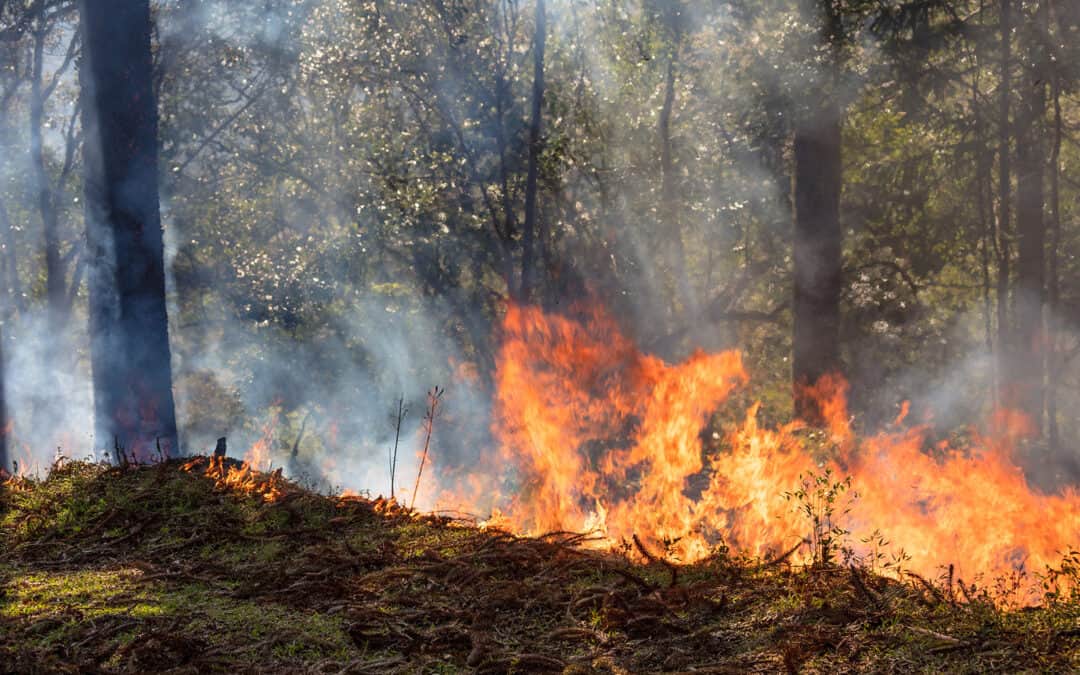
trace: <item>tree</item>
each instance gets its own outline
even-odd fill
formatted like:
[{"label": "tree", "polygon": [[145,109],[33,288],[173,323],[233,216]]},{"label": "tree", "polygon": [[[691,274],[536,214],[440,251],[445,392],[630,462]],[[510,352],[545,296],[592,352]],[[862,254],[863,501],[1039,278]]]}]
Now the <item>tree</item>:
[{"label": "tree", "polygon": [[834,2],[822,2],[819,8],[821,49],[827,54],[817,75],[816,90],[807,94],[812,101],[797,121],[794,136],[794,280],[792,362],[796,415],[809,422],[820,423],[822,415],[808,389],[824,375],[839,369],[840,301],[842,286],[842,234],[840,222],[840,201],[842,182],[841,127],[842,111],[835,79],[841,64],[842,34],[841,18]]},{"label": "tree", "polygon": [[112,441],[139,460],[149,459],[156,444],[166,457],[178,452],[166,305],[162,233],[159,208],[157,164],[157,112],[152,80],[150,8],[147,0],[80,0],[84,53],[81,77],[84,103],[86,220],[89,269],[91,357],[95,402],[96,437],[99,443]]},{"label": "tree", "polygon": [[546,40],[546,16],[544,0],[537,0],[535,21],[534,44],[534,74],[532,91],[531,114],[528,136],[528,160],[525,193],[525,209],[522,256],[521,287],[521,299],[526,302],[532,301],[536,281],[537,243],[542,249],[546,244],[546,238],[537,232],[537,211],[539,160],[542,148],[542,116],[544,92],[544,56]]}]

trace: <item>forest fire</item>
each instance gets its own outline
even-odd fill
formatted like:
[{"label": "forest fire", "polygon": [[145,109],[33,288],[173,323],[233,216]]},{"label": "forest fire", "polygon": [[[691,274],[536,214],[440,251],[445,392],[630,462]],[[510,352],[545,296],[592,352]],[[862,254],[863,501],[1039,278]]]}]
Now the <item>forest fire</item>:
[{"label": "forest fire", "polygon": [[260,496],[265,502],[272,503],[280,499],[284,495],[285,482],[281,468],[271,471],[269,456],[270,447],[277,424],[277,415],[272,415],[263,427],[261,436],[247,449],[242,460],[229,459],[225,454],[224,438],[219,443],[219,449],[211,456],[197,456],[183,465],[183,470],[191,472],[200,472],[215,481],[218,487]]},{"label": "forest fire", "polygon": [[506,469],[500,476],[465,476],[439,500],[495,514],[487,524],[521,533],[594,531],[602,546],[637,545],[681,563],[703,560],[725,545],[735,552],[773,559],[788,552],[793,563],[809,563],[824,556],[853,559],[896,576],[908,571],[929,579],[948,574],[983,586],[1023,572],[1042,573],[1080,540],[1080,494],[1070,487],[1059,494],[1042,494],[1030,487],[1013,457],[1013,447],[1026,430],[1022,416],[999,415],[986,433],[974,433],[969,448],[930,443],[926,427],[901,427],[905,410],[892,428],[867,436],[856,435],[849,422],[844,380],[826,377],[812,392],[827,415],[827,430],[816,431],[799,422],[768,429],[757,422],[758,405],[752,405],[741,422],[727,425],[715,450],[705,450],[701,439],[711,414],[750,379],[737,352],[697,353],[678,365],[641,353],[602,309],[583,307],[573,310],[574,317],[550,315],[531,307],[511,307],[505,317],[497,363],[494,433],[498,447],[486,462]]}]

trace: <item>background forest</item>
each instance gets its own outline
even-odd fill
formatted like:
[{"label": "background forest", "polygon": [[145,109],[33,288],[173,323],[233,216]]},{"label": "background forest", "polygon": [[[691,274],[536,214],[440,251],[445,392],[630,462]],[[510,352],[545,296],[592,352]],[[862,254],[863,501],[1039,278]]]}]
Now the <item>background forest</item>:
[{"label": "background forest", "polygon": [[[902,400],[912,400],[912,418],[947,436],[1003,404],[1029,412],[1040,431],[1025,451],[1044,481],[1080,478],[1080,340],[1078,336],[1080,220],[1080,5],[1074,0],[727,0],[242,0],[162,0],[154,5],[155,82],[160,112],[160,177],[175,388],[182,443],[191,451],[207,451],[219,435],[241,443],[272,430],[274,463],[295,460],[329,482],[381,490],[394,429],[387,419],[400,395],[418,412],[431,385],[447,387],[442,454],[465,462],[486,433],[498,324],[508,301],[540,303],[553,312],[585,297],[607,308],[644,350],[674,361],[697,349],[741,348],[768,420],[791,419],[793,381],[837,368],[849,377],[856,420],[872,428],[894,418]],[[0,0],[0,296],[9,460],[47,465],[56,449],[82,456],[94,442],[87,333],[77,6],[68,0]],[[814,297],[792,292],[800,278]]]}]

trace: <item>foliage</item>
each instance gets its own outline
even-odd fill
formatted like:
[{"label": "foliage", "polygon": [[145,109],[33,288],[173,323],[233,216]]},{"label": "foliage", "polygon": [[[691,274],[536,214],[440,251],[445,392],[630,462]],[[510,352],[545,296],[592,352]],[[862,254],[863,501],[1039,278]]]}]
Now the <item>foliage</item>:
[{"label": "foliage", "polygon": [[795,503],[796,510],[807,518],[810,528],[808,539],[815,565],[826,567],[832,566],[836,561],[836,557],[843,544],[843,538],[851,532],[841,525],[843,517],[849,513],[851,501],[858,495],[849,491],[852,481],[850,476],[839,480],[835,478],[831,468],[827,468],[820,474],[800,475],[800,487],[793,491],[784,493],[785,500]]}]

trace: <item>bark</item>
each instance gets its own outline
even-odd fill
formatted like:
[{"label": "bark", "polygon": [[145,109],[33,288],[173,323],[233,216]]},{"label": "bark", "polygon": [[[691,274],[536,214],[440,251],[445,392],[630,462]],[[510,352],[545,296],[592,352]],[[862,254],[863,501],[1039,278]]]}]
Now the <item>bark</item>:
[{"label": "bark", "polygon": [[157,164],[157,112],[152,83],[150,10],[148,0],[80,0],[84,61],[80,74],[84,104],[86,209],[90,328],[97,443],[115,443],[140,461],[153,458],[158,445],[167,457],[178,451],[166,308],[162,233],[159,208]]},{"label": "bark", "polygon": [[[1043,147],[1043,122],[1046,112],[1046,73],[1040,45],[1035,44],[1034,67],[1026,71],[1024,86],[1023,117],[1018,126],[1017,141],[1017,219],[1018,249],[1016,286],[1014,291],[1015,335],[1014,375],[1011,384],[1013,404],[1031,419],[1037,433],[1041,433],[1044,401],[1043,307],[1044,301],[1045,267],[1044,172],[1046,158]],[[1046,3],[1041,3],[1037,13],[1044,16]],[[1045,21],[1039,20],[1036,24],[1041,28],[1045,26]]]},{"label": "bark", "polygon": [[840,372],[840,299],[842,288],[842,233],[840,221],[840,201],[842,185],[842,108],[839,102],[838,74],[844,65],[843,50],[844,34],[838,6],[829,0],[815,4],[821,28],[819,45],[830,54],[816,89],[806,92],[807,108],[796,120],[793,142],[794,222],[793,260],[794,264],[792,381],[795,414],[808,423],[817,425],[825,422],[823,411],[807,389],[823,376]]},{"label": "bark", "polygon": [[999,159],[998,189],[999,193],[997,245],[998,262],[996,292],[998,339],[999,400],[1005,402],[1012,398],[1009,390],[1011,345],[1008,305],[1011,255],[1011,199],[1010,126],[1011,52],[1012,10],[1011,0],[1001,0],[1001,63],[999,91],[998,147]]},{"label": "bark", "polygon": [[671,127],[675,98],[678,41],[679,37],[676,31],[673,40],[677,43],[670,48],[665,77],[665,93],[658,121],[658,130],[661,154],[661,199],[660,220],[664,227],[664,243],[669,271],[675,286],[672,297],[677,298],[683,314],[696,315],[697,307],[687,272],[685,248],[681,226]]},{"label": "bark", "polygon": [[1060,176],[1060,157],[1063,135],[1060,74],[1055,66],[1052,79],[1053,125],[1053,137],[1051,153],[1050,194],[1051,238],[1048,284],[1048,309],[1051,332],[1048,342],[1048,375],[1046,395],[1047,430],[1049,447],[1055,457],[1062,449],[1058,419],[1058,389],[1060,382],[1060,360],[1056,335],[1061,308],[1060,297],[1059,258],[1058,253],[1061,243]]},{"label": "bark", "polygon": [[805,394],[805,387],[814,383],[822,376],[840,369],[839,347],[840,297],[842,284],[841,231],[839,216],[841,185],[841,133],[840,112],[835,105],[825,104],[808,119],[801,121],[795,131],[794,146],[794,192],[795,206],[793,332],[793,374],[796,415],[813,425],[824,421],[816,402]]},{"label": "bark", "polygon": [[537,258],[536,250],[538,241],[537,230],[539,159],[542,148],[542,109],[545,86],[544,77],[544,64],[546,41],[546,13],[544,0],[537,0],[536,10],[534,46],[534,77],[533,81],[531,117],[529,131],[528,164],[525,193],[525,207],[523,236],[521,290],[520,294],[522,302],[531,302],[535,290]]}]

